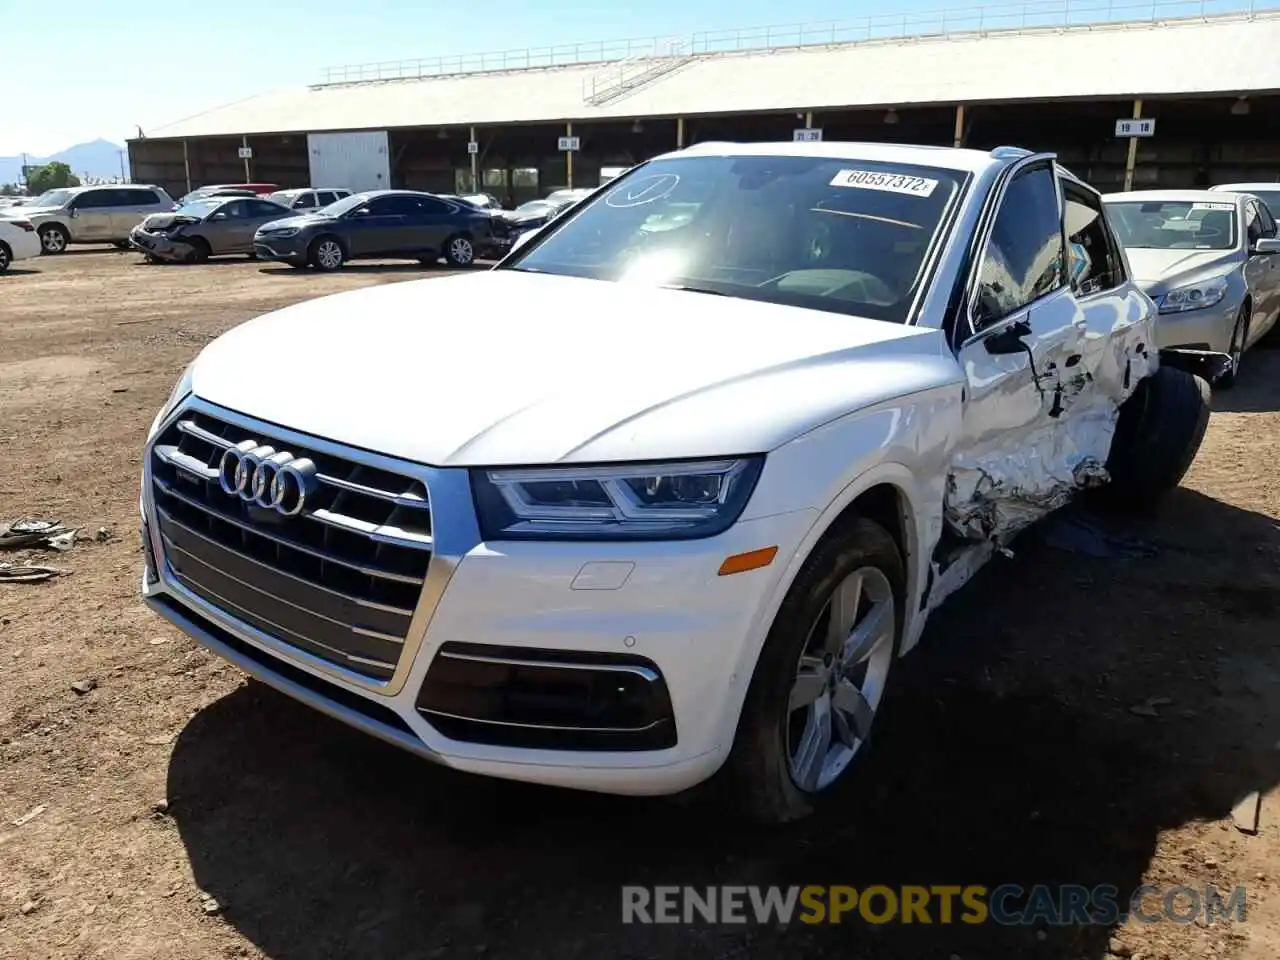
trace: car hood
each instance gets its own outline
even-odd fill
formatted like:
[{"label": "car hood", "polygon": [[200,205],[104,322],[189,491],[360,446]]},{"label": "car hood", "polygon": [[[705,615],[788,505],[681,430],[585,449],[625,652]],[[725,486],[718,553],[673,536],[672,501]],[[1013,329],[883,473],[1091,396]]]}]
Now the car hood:
[{"label": "car hood", "polygon": [[264,223],[257,227],[258,232],[284,226],[303,228],[320,223],[333,223],[335,218],[320,215],[316,213],[305,212],[297,214],[289,214]]},{"label": "car hood", "polygon": [[200,218],[188,215],[179,215],[175,213],[169,212],[148,215],[139,223],[140,228],[146,230],[153,230],[166,229],[175,226],[186,225],[201,222]]},{"label": "car hood", "polygon": [[511,271],[492,271],[352,290],[288,307],[236,327],[205,348],[192,370],[194,394],[212,403],[316,436],[409,460],[444,466],[643,460],[764,452],[850,411],[961,377],[938,331],[794,307],[681,291]]},{"label": "car hood", "polygon": [[29,219],[40,216],[47,216],[58,212],[62,208],[54,207],[15,206],[17,207],[0,207],[0,217],[18,219]]},{"label": "car hood", "polygon": [[1201,250],[1136,248],[1128,247],[1126,251],[1126,256],[1137,283],[1148,295],[1168,290],[1188,282],[1226,272],[1242,258],[1236,250]]}]

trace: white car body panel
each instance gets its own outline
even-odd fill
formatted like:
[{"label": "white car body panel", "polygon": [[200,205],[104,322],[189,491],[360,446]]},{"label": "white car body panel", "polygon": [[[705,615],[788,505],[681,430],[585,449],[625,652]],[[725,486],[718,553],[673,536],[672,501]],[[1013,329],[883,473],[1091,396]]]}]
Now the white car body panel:
[{"label": "white car body panel", "polygon": [[[194,599],[164,573],[142,591],[164,613],[207,645],[296,697],[394,743],[459,769],[543,783],[620,793],[661,794],[685,789],[712,774],[728,756],[750,679],[774,617],[814,545],[849,506],[873,488],[893,495],[908,576],[901,651],[916,645],[930,613],[1027,524],[1065,503],[1079,489],[1102,482],[1120,405],[1158,365],[1151,301],[1128,280],[1102,293],[1078,296],[1063,287],[953,347],[946,326],[974,233],[984,230],[1007,177],[1039,158],[973,151],[830,143],[824,144],[700,144],[686,154],[775,153],[909,161],[961,169],[972,176],[911,325],[903,325],[722,296],[505,270],[353,291],[286,308],[236,328],[206,347],[190,372],[193,397],[156,422],[161,431],[189,406],[209,404],[322,441],[460,476],[476,467],[582,464],[766,454],[763,470],[742,516],[727,531],[707,539],[658,542],[486,542],[465,533],[435,606],[404,643],[417,651],[384,691],[362,685]],[[681,736],[671,749],[628,752],[547,750],[491,746],[445,738],[414,710],[414,698],[441,643],[459,639],[478,644],[641,654],[659,667],[668,685]],[[174,601],[290,665],[394,710],[413,731],[409,738],[256,667],[162,601]],[[774,563],[731,577],[716,574],[726,556],[778,547]],[[574,587],[585,567],[599,562],[626,573],[606,590]],[[1026,350],[992,354],[985,342],[1024,320]],[[149,466],[142,503],[157,557],[164,553],[150,496]],[[506,305],[462,324],[451,320],[494,302]]]},{"label": "white car body panel", "polygon": [[11,252],[12,261],[18,261],[39,256],[41,251],[40,242],[38,236],[34,230],[26,230],[18,226],[16,222],[27,219],[16,215],[10,218],[0,217],[0,241],[4,242]]}]

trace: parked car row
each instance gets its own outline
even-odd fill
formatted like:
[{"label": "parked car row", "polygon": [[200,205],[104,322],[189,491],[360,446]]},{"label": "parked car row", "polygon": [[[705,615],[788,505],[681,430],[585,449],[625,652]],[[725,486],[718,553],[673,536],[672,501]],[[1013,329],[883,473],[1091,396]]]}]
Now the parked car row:
[{"label": "parked car row", "polygon": [[[109,185],[53,190],[21,206],[0,209],[0,271],[24,257],[62,253],[69,244],[110,242],[121,248],[135,247],[151,261],[200,262],[212,256],[237,254],[327,271],[361,258],[404,258],[466,267],[479,258],[502,257],[521,236],[538,231],[594,193],[592,189],[560,190],[506,212],[490,194],[436,195],[417,191],[385,190],[354,194],[343,188],[306,187],[283,190],[271,183],[213,184],[189,193],[177,205],[161,187],[143,184]],[[1233,183],[1202,190],[1138,191],[1105,195],[1104,203],[1140,287],[1158,304],[1161,345],[1215,352],[1232,358],[1219,384],[1228,387],[1237,375],[1245,352],[1272,329],[1280,315],[1280,236],[1273,207],[1280,207],[1280,184]],[[668,201],[645,222],[645,235],[677,229],[694,217],[698,206]],[[1069,250],[1073,270],[1090,282],[1097,251],[1076,243]]]}]

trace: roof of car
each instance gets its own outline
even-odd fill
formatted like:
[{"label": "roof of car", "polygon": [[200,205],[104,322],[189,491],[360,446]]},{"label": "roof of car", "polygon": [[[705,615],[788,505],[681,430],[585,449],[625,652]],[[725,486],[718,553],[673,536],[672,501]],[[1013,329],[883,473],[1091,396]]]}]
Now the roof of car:
[{"label": "roof of car", "polygon": [[1249,182],[1247,183],[1233,183],[1214,185],[1208,189],[1214,192],[1229,192],[1250,193],[1257,190],[1270,191],[1280,191],[1280,182]]},{"label": "roof of car", "polygon": [[308,192],[339,192],[350,193],[346,188],[326,187],[303,187],[301,188],[290,188],[273,191],[273,195],[278,194],[296,195]]},{"label": "roof of car", "polygon": [[[1220,192],[1216,192],[1205,189],[1196,190],[1186,189],[1165,189],[1109,193],[1102,196],[1104,202],[1225,202]],[[1241,201],[1244,195],[1240,195]]]},{"label": "roof of car", "polygon": [[79,185],[81,186],[66,188],[77,193],[100,189],[110,189],[127,188],[148,189],[155,190],[159,189],[158,185],[142,183],[103,183],[99,184]]},{"label": "roof of car", "polygon": [[[662,155],[661,159],[674,157],[713,156],[780,156],[813,157],[854,161],[863,160],[900,163],[976,172],[1015,157],[999,155],[998,150],[990,151],[938,146],[859,142],[820,141],[811,142],[778,141],[757,143],[704,142]],[[1028,151],[1016,151],[1022,155],[1029,155]]]}]

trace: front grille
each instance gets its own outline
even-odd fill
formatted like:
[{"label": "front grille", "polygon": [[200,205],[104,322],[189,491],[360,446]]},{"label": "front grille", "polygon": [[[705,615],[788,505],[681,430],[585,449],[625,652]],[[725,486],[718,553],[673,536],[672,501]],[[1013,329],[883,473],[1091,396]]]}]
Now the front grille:
[{"label": "front grille", "polygon": [[[155,440],[151,457],[157,521],[170,570],[183,586],[236,618],[281,641],[368,678],[387,681],[395,671],[427,571],[432,547],[429,500],[423,481],[305,447],[195,411],[187,411]],[[314,484],[299,515],[287,517],[226,492],[219,483],[219,465],[225,450],[250,439],[315,463]]]}]

